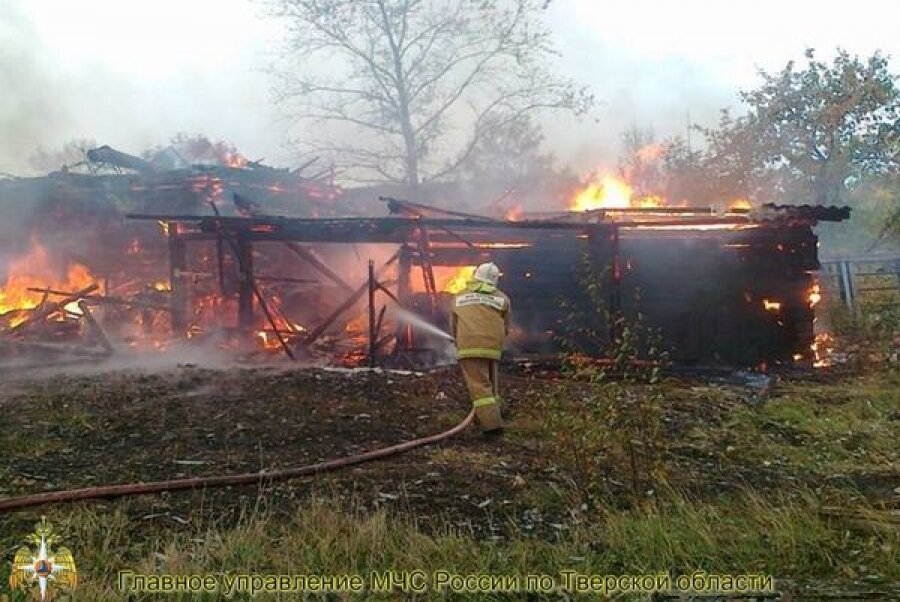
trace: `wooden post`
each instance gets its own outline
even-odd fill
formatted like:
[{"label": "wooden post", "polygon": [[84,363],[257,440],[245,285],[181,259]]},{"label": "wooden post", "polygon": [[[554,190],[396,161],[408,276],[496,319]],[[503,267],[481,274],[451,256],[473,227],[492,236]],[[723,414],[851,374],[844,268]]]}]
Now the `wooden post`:
[{"label": "wooden post", "polygon": [[175,222],[167,222],[167,226],[170,267],[169,277],[171,289],[171,322],[173,333],[182,336],[186,333],[188,326],[188,310],[189,292],[187,288],[187,281],[183,274],[187,271],[187,264],[186,243],[179,230],[179,224]]},{"label": "wooden post", "polygon": [[[409,308],[413,307],[412,298],[412,249],[405,243],[400,247],[399,263],[398,286],[398,295],[399,305],[405,308]],[[409,349],[413,347],[413,335],[412,328],[407,324],[402,323],[398,324],[397,341],[398,349]]]},{"label": "wooden post", "polygon": [[245,332],[250,332],[253,326],[254,312],[254,285],[252,244],[246,237],[239,235],[237,239],[237,250],[239,257],[238,322],[239,328]]},{"label": "wooden post", "polygon": [[430,303],[430,316],[434,318],[437,308],[437,296],[436,285],[433,268],[431,261],[431,250],[429,233],[427,227],[421,227],[419,231],[418,246],[422,272],[426,290]]},{"label": "wooden post", "polygon": [[611,287],[609,299],[609,311],[612,319],[609,325],[611,343],[617,339],[619,335],[619,326],[618,321],[621,316],[622,310],[622,286],[623,272],[621,263],[620,248],[620,229],[618,225],[613,225],[612,230],[612,240],[611,275]]},{"label": "wooden post", "polygon": [[284,241],[284,244],[299,257],[310,264],[321,273],[331,280],[347,292],[352,294],[353,288],[311,251],[293,242],[288,241]]},{"label": "wooden post", "polygon": [[412,299],[412,288],[411,283],[412,273],[412,251],[408,244],[404,243],[400,249],[399,261],[398,288],[398,298],[401,304],[405,307],[410,307]]},{"label": "wooden post", "polygon": [[114,349],[105,332],[93,315],[85,301],[79,300],[78,306],[82,313],[84,319],[90,328],[95,339],[104,349],[108,353],[112,354]]},{"label": "wooden post", "polygon": [[370,368],[374,368],[375,364],[376,344],[378,336],[376,329],[376,320],[375,299],[376,289],[374,261],[370,259],[368,263],[368,328],[369,332],[368,349],[368,362]]},{"label": "wooden post", "polygon": [[[311,344],[319,338],[333,323],[337,318],[360,300],[367,290],[368,283],[365,283],[357,289],[327,317],[323,321],[320,325],[315,328],[307,335],[306,340],[307,344]],[[399,251],[384,264],[375,273],[375,278],[379,278],[381,272],[392,265],[398,259]]]}]

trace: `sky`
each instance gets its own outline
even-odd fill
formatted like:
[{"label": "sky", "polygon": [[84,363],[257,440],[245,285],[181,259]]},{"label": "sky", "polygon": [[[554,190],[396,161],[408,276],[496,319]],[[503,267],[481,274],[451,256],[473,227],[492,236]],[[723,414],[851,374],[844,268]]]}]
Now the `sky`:
[{"label": "sky", "polygon": [[[176,132],[204,133],[212,139],[231,141],[248,157],[291,166],[293,157],[287,142],[286,125],[272,99],[273,80],[267,69],[280,51],[284,25],[266,16],[259,1],[233,0],[0,0],[0,172],[26,173],[28,156],[38,147],[55,148],[74,138],[87,138],[134,153],[164,142]],[[722,107],[738,107],[737,90],[755,85],[759,68],[774,71],[812,46],[829,57],[837,45],[864,56],[878,49],[898,58],[893,69],[900,74],[899,2],[895,0],[855,0],[849,13],[846,3],[803,0],[728,2],[653,0],[554,0],[545,14],[559,52],[556,69],[590,88],[599,102],[591,113],[580,118],[546,119],[547,145],[561,160],[582,170],[614,161],[621,132],[630,126],[651,127],[661,137],[685,132],[688,121],[711,125]]]}]

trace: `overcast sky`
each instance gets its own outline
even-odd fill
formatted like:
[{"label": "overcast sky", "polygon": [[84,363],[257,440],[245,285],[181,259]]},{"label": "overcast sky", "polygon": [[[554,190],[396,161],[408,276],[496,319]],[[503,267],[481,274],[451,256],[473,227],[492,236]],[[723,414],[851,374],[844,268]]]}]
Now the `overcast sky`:
[{"label": "overcast sky", "polygon": [[[56,147],[73,138],[89,138],[133,152],[164,142],[176,131],[194,132],[233,142],[250,158],[264,158],[272,164],[291,164],[291,155],[285,145],[284,126],[271,99],[271,82],[265,71],[279,47],[281,25],[264,17],[258,4],[243,0],[0,0],[0,172],[24,172],[24,160],[37,146]],[[582,169],[612,160],[621,130],[632,125],[651,126],[662,136],[684,132],[689,113],[694,122],[712,123],[721,107],[735,105],[737,89],[754,85],[758,67],[773,71],[811,45],[829,55],[838,44],[854,53],[868,54],[879,48],[891,56],[900,56],[900,3],[895,0],[857,0],[851,3],[808,0],[754,0],[750,2],[706,2],[698,0],[629,0],[621,3],[598,0],[555,0],[546,14],[562,56],[557,67],[565,74],[592,88],[600,103],[593,113],[581,120],[553,120],[548,136],[550,146],[560,157]]]}]

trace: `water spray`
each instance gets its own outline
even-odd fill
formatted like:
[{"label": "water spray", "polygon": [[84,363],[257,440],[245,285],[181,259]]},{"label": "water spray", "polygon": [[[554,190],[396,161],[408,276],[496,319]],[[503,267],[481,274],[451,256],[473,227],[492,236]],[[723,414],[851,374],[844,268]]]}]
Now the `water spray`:
[{"label": "water spray", "polygon": [[401,321],[444,340],[451,342],[455,342],[454,337],[427,321],[419,315],[399,307],[393,307],[392,310],[395,316]]}]

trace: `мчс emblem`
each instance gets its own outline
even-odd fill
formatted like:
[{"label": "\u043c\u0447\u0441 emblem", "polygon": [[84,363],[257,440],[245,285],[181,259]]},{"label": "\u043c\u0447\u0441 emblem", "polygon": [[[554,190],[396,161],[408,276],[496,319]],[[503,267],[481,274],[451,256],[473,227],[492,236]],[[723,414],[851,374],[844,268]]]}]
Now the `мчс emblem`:
[{"label": "\u043c\u0447\u0441 emblem", "polygon": [[10,585],[12,590],[29,591],[35,600],[47,601],[52,600],[55,592],[65,589],[74,589],[77,585],[77,572],[73,556],[67,547],[54,547],[58,537],[53,533],[52,526],[42,517],[41,522],[35,526],[35,531],[26,538],[28,542],[36,547],[36,551],[27,545],[17,549],[10,576]]}]

